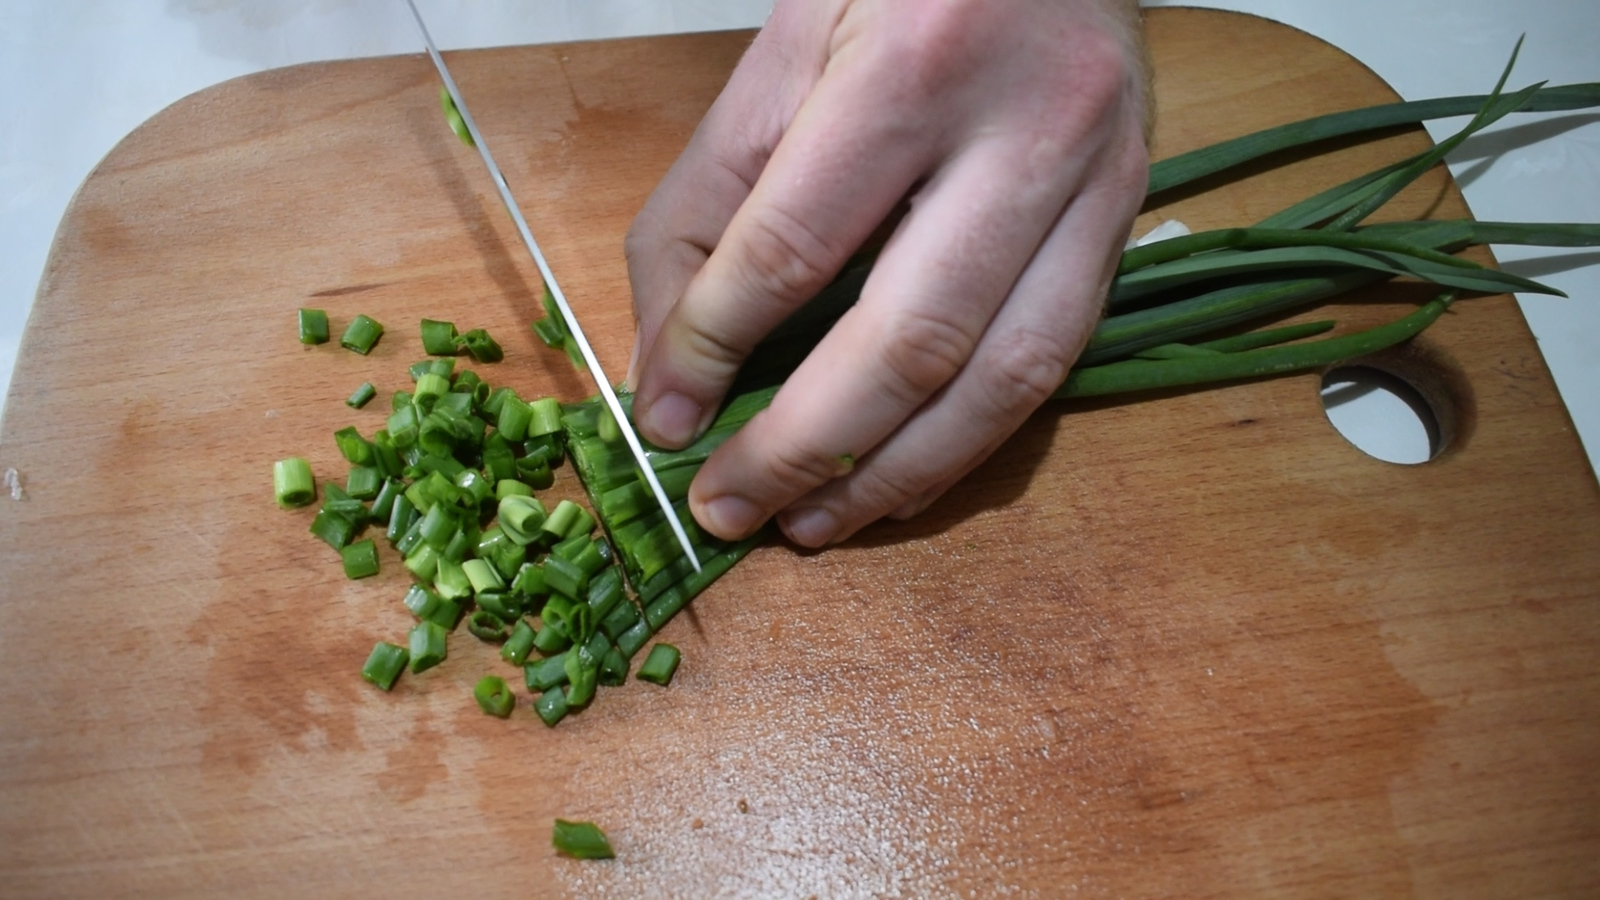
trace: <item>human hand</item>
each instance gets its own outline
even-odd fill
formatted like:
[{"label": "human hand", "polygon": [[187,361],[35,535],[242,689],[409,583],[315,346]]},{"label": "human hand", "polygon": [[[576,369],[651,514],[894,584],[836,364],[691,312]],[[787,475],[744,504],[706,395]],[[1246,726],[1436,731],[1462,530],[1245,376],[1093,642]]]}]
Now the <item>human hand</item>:
[{"label": "human hand", "polygon": [[901,201],[910,200],[854,306],[785,383],[770,405],[707,460],[690,490],[690,510],[706,530],[728,540],[748,535],[774,514],[792,541],[814,547],[841,540],[881,516],[914,516],[992,453],[1061,382],[1089,336],[1146,188],[1145,77],[1136,5],[1128,0],[781,0],[682,154],[632,224],[626,246],[639,329],[629,376],[638,431],[658,446],[681,447],[707,427],[740,365],[763,336],[828,283]]}]

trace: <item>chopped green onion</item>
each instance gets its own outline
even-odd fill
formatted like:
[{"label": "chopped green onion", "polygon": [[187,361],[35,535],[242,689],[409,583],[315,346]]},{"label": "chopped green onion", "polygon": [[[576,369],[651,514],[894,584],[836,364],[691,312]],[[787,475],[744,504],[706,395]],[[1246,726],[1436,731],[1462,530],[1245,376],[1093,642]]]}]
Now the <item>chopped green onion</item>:
[{"label": "chopped green onion", "polygon": [[473,593],[471,584],[460,564],[452,561],[441,552],[433,582],[434,588],[444,599],[462,599],[470,597]]},{"label": "chopped green onion", "polygon": [[476,596],[477,603],[481,610],[489,612],[508,624],[515,623],[522,613],[522,607],[512,594],[502,591],[485,591]]},{"label": "chopped green onion", "polygon": [[316,499],[315,481],[309,464],[304,458],[292,457],[274,462],[273,477],[275,498],[278,505],[283,508],[296,508],[308,505]]},{"label": "chopped green onion", "polygon": [[348,406],[358,409],[363,407],[375,397],[377,389],[369,382],[363,382],[345,402]]},{"label": "chopped green onion", "polygon": [[598,678],[598,683],[603,686],[620,686],[626,682],[630,663],[616,647],[610,647],[601,663]]},{"label": "chopped green onion", "polygon": [[392,478],[383,478],[373,500],[369,513],[371,520],[375,522],[381,521],[387,523],[392,517],[392,513],[395,502],[402,497],[403,484],[399,480]]},{"label": "chopped green onion", "polygon": [[674,645],[663,643],[655,643],[635,676],[637,679],[665,686],[669,684],[679,664],[681,655],[679,650]]},{"label": "chopped green onion", "polygon": [[564,342],[565,336],[561,327],[555,319],[545,317],[533,321],[529,326],[541,342],[553,349],[559,349]]},{"label": "chopped green onion", "polygon": [[518,666],[523,665],[534,646],[535,631],[527,621],[519,619],[501,649],[501,657],[506,661]]},{"label": "chopped green onion", "polygon": [[588,584],[589,576],[575,564],[558,556],[550,555],[543,561],[545,584],[550,590],[558,592],[570,598],[583,597]]},{"label": "chopped green onion", "polygon": [[498,362],[503,359],[503,349],[488,333],[485,329],[471,329],[460,337],[460,342],[476,361],[489,363]]},{"label": "chopped green onion", "polygon": [[614,858],[615,854],[606,836],[600,828],[591,822],[573,822],[557,818],[555,822],[552,837],[552,844],[558,852],[574,858],[583,859],[607,859]]},{"label": "chopped green onion", "polygon": [[439,398],[449,392],[450,382],[447,377],[431,372],[425,372],[418,379],[413,392],[413,402],[420,407],[431,409],[432,405],[437,402]]},{"label": "chopped green onion", "polygon": [[345,331],[340,342],[341,346],[363,355],[368,355],[384,331],[382,324],[363,314],[358,314]]},{"label": "chopped green onion", "polygon": [[334,433],[335,441],[341,453],[347,461],[355,465],[370,465],[374,460],[374,449],[371,443],[361,436],[358,430],[353,426],[348,426]]},{"label": "chopped green onion", "polygon": [[564,684],[567,680],[565,668],[565,652],[550,656],[524,665],[525,683],[529,690],[543,692]]},{"label": "chopped green onion", "polygon": [[362,500],[374,500],[380,494],[385,482],[381,474],[375,467],[358,465],[351,468],[347,480],[345,490],[351,497]]},{"label": "chopped green onion", "polygon": [[442,626],[430,621],[419,621],[409,632],[410,671],[415,674],[436,666],[447,657],[447,632]]},{"label": "chopped green onion", "polygon": [[407,534],[412,525],[420,520],[420,516],[408,498],[402,493],[395,498],[392,508],[386,533],[386,538],[403,554],[409,554],[410,548],[402,548],[397,545],[402,537]]},{"label": "chopped green onion", "polygon": [[501,591],[505,589],[505,583],[491,564],[483,559],[475,558],[465,560],[461,565],[462,570],[470,583],[474,593]]},{"label": "chopped green onion", "polygon": [[470,131],[454,102],[447,87],[441,86],[440,91],[441,105],[444,111],[447,122],[453,133],[468,147],[477,147]]},{"label": "chopped green onion", "polygon": [[379,641],[373,648],[361,671],[362,678],[385,691],[391,690],[401,671],[405,668],[409,655],[405,648],[387,642]]},{"label": "chopped green onion", "polygon": [[329,339],[329,324],[328,317],[325,311],[320,309],[299,308],[298,315],[299,339],[301,343],[311,345],[326,343]]},{"label": "chopped green onion", "polygon": [[598,663],[590,664],[580,649],[576,651],[569,651],[566,655],[565,665],[568,681],[566,701],[569,708],[583,709],[592,699],[597,685],[598,673]]},{"label": "chopped green onion", "polygon": [[548,593],[548,588],[545,581],[542,567],[533,563],[523,563],[518,570],[512,584],[512,590],[526,597],[541,597]]},{"label": "chopped green onion", "polygon": [[419,585],[412,585],[403,599],[404,604],[418,620],[433,622],[448,631],[453,631],[461,619],[462,609],[455,601],[445,599]]},{"label": "chopped green onion", "polygon": [[336,512],[324,506],[317,514],[309,528],[310,532],[336,550],[341,550],[351,541],[357,530],[357,524],[351,517]]},{"label": "chopped green onion", "polygon": [[474,689],[474,696],[481,709],[487,714],[503,718],[509,717],[515,705],[515,698],[502,677],[490,675],[484,677],[477,682]]},{"label": "chopped green onion", "polygon": [[498,417],[498,429],[508,441],[521,442],[526,438],[528,426],[531,421],[532,415],[530,406],[511,394],[503,400]]},{"label": "chopped green onion", "polygon": [[389,432],[383,428],[374,433],[371,443],[374,451],[374,464],[386,478],[396,478],[403,474],[403,466],[397,449]]},{"label": "chopped green onion", "polygon": [[555,654],[567,649],[572,643],[570,635],[562,621],[543,618],[543,626],[536,631],[534,646],[541,654],[548,655]]},{"label": "chopped green onion", "polygon": [[568,713],[568,707],[564,692],[558,687],[544,691],[535,705],[536,712],[545,725],[553,728]]},{"label": "chopped green onion", "polygon": [[358,579],[378,574],[379,566],[375,542],[371,538],[342,547],[340,551],[345,573],[348,579]]},{"label": "chopped green onion", "polygon": [[423,318],[420,324],[420,331],[423,347],[426,353],[436,356],[453,356],[458,352],[456,327],[452,322],[438,321]]},{"label": "chopped green onion", "polygon": [[507,639],[509,635],[508,626],[498,617],[486,610],[481,609],[474,612],[468,620],[468,632],[480,640],[491,643],[499,643]]},{"label": "chopped green onion", "polygon": [[[439,552],[430,546],[419,541],[413,550],[407,553],[404,564],[407,570],[417,579],[431,582],[437,574],[437,569],[440,559]],[[402,541],[400,549],[407,543]]]}]

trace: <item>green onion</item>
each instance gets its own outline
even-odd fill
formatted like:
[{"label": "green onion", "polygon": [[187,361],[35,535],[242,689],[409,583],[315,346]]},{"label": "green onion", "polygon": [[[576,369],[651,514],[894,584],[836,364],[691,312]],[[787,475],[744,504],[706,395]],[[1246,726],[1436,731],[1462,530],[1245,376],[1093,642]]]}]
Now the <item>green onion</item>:
[{"label": "green onion", "polygon": [[513,595],[503,591],[486,591],[479,594],[475,598],[481,610],[491,613],[508,625],[515,623],[522,613],[522,606]]},{"label": "green onion", "polygon": [[426,353],[437,356],[452,356],[458,352],[456,327],[452,322],[438,321],[423,318],[420,324],[421,342]]},{"label": "green onion", "polygon": [[375,467],[358,465],[351,468],[347,480],[345,490],[352,497],[363,500],[375,500],[381,491],[385,483],[383,477]]},{"label": "green onion", "polygon": [[345,574],[348,579],[359,579],[378,574],[379,566],[375,542],[371,538],[342,547],[340,551]]},{"label": "green onion", "polygon": [[565,694],[560,688],[552,688],[542,692],[535,706],[536,712],[545,725],[553,728],[567,714],[568,710]]},{"label": "green onion", "polygon": [[506,623],[492,613],[480,609],[472,614],[468,620],[468,632],[480,640],[491,643],[499,643],[506,640],[510,634]]},{"label": "green onion", "polygon": [[357,523],[347,515],[338,513],[325,506],[317,514],[309,528],[310,532],[337,550],[342,550],[353,538],[358,528]]},{"label": "green onion", "polygon": [[413,674],[422,672],[439,664],[447,657],[447,631],[442,627],[433,621],[419,621],[408,634],[410,661],[410,669]]},{"label": "green onion", "polygon": [[583,709],[592,699],[596,689],[598,677],[598,664],[587,660],[581,649],[566,653],[565,667],[568,678],[566,693],[566,701],[569,708]]},{"label": "green onion", "polygon": [[485,329],[471,329],[460,337],[460,342],[476,361],[489,363],[498,362],[503,359],[503,351],[500,345],[490,336]]},{"label": "green onion", "polygon": [[619,686],[626,683],[630,662],[616,647],[610,647],[601,663],[597,681],[600,686]]},{"label": "green onion", "polygon": [[363,382],[346,401],[346,405],[356,409],[362,408],[376,396],[376,390],[370,382]]},{"label": "green onion", "polygon": [[477,147],[467,126],[447,88],[441,85],[440,91],[441,105],[444,111],[446,119],[453,133],[465,144],[470,147]]},{"label": "green onion", "polygon": [[527,621],[519,619],[513,628],[501,650],[501,657],[506,661],[521,667],[525,662],[534,645],[535,631]]},{"label": "green onion", "polygon": [[273,477],[275,500],[281,508],[296,508],[305,506],[315,501],[316,497],[315,481],[309,463],[304,458],[292,457],[274,462]]},{"label": "green onion", "polygon": [[558,592],[570,598],[584,596],[588,584],[589,576],[575,564],[558,556],[552,555],[544,559],[543,565],[545,584],[550,590]]},{"label": "green onion", "polygon": [[528,437],[538,437],[550,434],[558,434],[561,430],[561,410],[559,402],[552,398],[542,398],[529,404],[530,420],[527,430]]},{"label": "green onion", "polygon": [[329,340],[329,324],[328,317],[325,311],[320,309],[300,308],[298,314],[299,339],[302,344],[313,345],[325,343]]},{"label": "green onion", "polygon": [[636,675],[637,679],[665,686],[669,684],[680,662],[680,652],[673,644],[657,643],[651,649]]},{"label": "green onion", "polygon": [[525,683],[529,690],[540,692],[548,691],[566,683],[567,679],[565,668],[565,653],[558,654],[528,663],[524,667]]},{"label": "green onion", "polygon": [[533,321],[530,326],[540,341],[552,349],[560,349],[565,339],[563,330],[556,319],[546,317]]},{"label": "green onion", "polygon": [[345,331],[340,341],[341,346],[363,355],[368,355],[384,331],[382,324],[363,314],[355,317]]},{"label": "green onion", "polygon": [[361,671],[362,678],[385,691],[391,690],[395,682],[406,665],[409,655],[406,649],[387,642],[379,641],[373,648]]},{"label": "green onion", "polygon": [[447,600],[419,585],[412,585],[403,599],[404,606],[419,620],[433,622],[449,632],[454,630],[462,617],[462,608],[452,600]]},{"label": "green onion", "polygon": [[572,640],[564,624],[543,620],[544,624],[536,630],[534,646],[541,654],[547,655],[560,653],[571,646]]},{"label": "green onion", "polygon": [[370,465],[374,460],[375,452],[371,443],[361,436],[358,430],[352,426],[348,426],[334,433],[335,441],[341,453],[348,462],[357,465]]},{"label": "green onion", "polygon": [[606,836],[600,828],[591,822],[574,822],[557,818],[552,835],[552,844],[558,852],[571,857],[581,859],[607,859],[614,858],[615,854]]},{"label": "green onion", "polygon": [[451,561],[441,553],[439,557],[433,582],[434,589],[445,599],[464,599],[470,597],[473,593],[471,584],[460,564]]},{"label": "green onion", "polygon": [[430,408],[440,397],[449,392],[450,388],[450,382],[448,377],[430,372],[425,372],[418,377],[412,397],[412,402],[422,408]]},{"label": "green onion", "polygon": [[461,567],[475,593],[505,590],[505,584],[498,573],[490,563],[482,559],[474,558],[462,562]]},{"label": "green onion", "polygon": [[515,705],[515,698],[502,677],[490,675],[484,677],[477,682],[474,689],[474,696],[481,709],[487,714],[503,718],[509,717]]}]

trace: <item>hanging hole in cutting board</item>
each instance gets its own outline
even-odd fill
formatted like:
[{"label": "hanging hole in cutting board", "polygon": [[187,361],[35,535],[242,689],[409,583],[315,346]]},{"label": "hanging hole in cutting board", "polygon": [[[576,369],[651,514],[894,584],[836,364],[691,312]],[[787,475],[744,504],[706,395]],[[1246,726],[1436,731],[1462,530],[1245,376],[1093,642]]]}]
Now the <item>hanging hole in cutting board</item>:
[{"label": "hanging hole in cutting board", "polygon": [[1426,462],[1462,446],[1474,420],[1474,394],[1462,371],[1449,356],[1421,338],[1407,344],[1338,365],[1323,374],[1320,391],[1324,411],[1333,427],[1356,448],[1375,458],[1393,463],[1412,465]]},{"label": "hanging hole in cutting board", "polygon": [[1335,429],[1349,442],[1368,455],[1384,461],[1400,464],[1418,464],[1433,459],[1440,449],[1438,423],[1431,408],[1414,387],[1397,376],[1372,367],[1347,365],[1332,369],[1323,376],[1320,394],[1324,410]]}]

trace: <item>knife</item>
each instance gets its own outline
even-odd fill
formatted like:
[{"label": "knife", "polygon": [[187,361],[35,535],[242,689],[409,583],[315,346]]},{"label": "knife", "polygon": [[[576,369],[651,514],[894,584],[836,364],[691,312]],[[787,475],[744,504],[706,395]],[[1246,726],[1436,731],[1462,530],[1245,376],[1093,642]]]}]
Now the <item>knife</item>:
[{"label": "knife", "polygon": [[606,404],[680,546],[696,572],[701,572],[701,567],[684,528],[646,456],[641,443],[553,274],[505,180],[437,48],[414,1],[406,0],[428,53],[440,76],[500,195],[558,308]]}]

